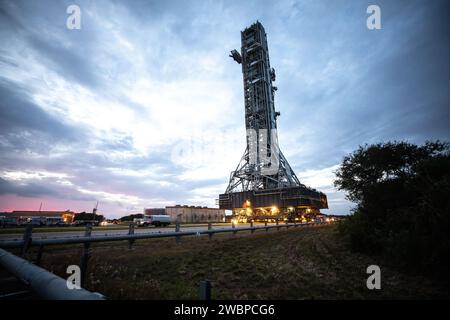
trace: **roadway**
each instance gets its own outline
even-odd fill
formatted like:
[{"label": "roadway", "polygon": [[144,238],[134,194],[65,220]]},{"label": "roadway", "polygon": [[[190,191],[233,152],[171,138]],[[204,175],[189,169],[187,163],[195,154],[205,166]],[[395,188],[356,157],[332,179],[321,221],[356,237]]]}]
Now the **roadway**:
[{"label": "roadway", "polygon": [[[80,230],[74,231],[66,231],[36,232],[32,234],[33,239],[52,239],[84,236],[84,228],[80,227]],[[92,231],[91,235],[94,236],[121,235],[128,234],[128,230],[127,226],[122,229],[114,229],[107,227],[99,227],[105,229],[98,230],[98,227]],[[156,227],[152,226],[148,227],[135,227],[134,234],[142,233],[148,233],[175,232],[175,225],[171,225],[166,227]],[[1,241],[10,240],[21,240],[23,237],[23,231],[22,233],[0,234],[0,248],[1,246]],[[207,230],[207,225],[202,225],[198,226],[192,225],[182,225],[180,227],[180,231],[192,231],[196,232],[204,230]],[[232,228],[231,223],[215,223],[211,225],[213,229],[223,229]],[[250,224],[239,223],[236,227],[237,229],[246,227],[250,227]],[[254,223],[254,226],[263,226],[265,223]],[[273,225],[276,223],[270,223],[267,225]],[[39,230],[39,227],[38,227],[33,230]]]}]

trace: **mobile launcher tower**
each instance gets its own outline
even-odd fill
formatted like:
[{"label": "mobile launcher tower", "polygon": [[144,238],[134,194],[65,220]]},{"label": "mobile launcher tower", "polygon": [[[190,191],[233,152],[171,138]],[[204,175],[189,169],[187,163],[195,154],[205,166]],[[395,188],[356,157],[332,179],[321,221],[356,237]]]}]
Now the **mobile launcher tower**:
[{"label": "mobile launcher tower", "polygon": [[233,215],[240,220],[250,220],[307,218],[319,213],[321,209],[328,209],[327,198],[325,194],[302,184],[294,173],[285,157],[279,149],[277,137],[277,117],[281,114],[275,111],[274,100],[274,94],[277,89],[273,84],[276,78],[274,69],[270,67],[269,55],[266,34],[261,22],[257,22],[241,32],[241,54],[236,50],[232,50],[230,55],[237,63],[242,64],[243,81],[244,87],[245,122],[247,133],[246,140],[247,144],[244,154],[235,171],[231,172],[228,186],[225,193],[219,195],[219,209],[233,210]]}]

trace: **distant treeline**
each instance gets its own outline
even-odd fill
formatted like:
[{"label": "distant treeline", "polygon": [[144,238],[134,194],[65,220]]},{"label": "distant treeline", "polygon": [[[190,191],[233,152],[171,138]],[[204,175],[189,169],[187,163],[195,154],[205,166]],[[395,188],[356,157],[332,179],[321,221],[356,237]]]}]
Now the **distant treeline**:
[{"label": "distant treeline", "polygon": [[102,221],[105,219],[103,215],[95,214],[95,215],[92,213],[80,212],[82,213],[77,213],[74,218],[74,221],[84,221],[93,220],[101,222]]},{"label": "distant treeline", "polygon": [[134,218],[143,218],[143,214],[133,214],[125,216],[124,216],[118,219],[123,222],[126,221],[133,221]]},{"label": "distant treeline", "polygon": [[450,144],[438,142],[428,142],[420,146],[404,142],[391,142],[363,146],[345,158],[336,173],[335,186],[347,192],[349,199],[357,204],[351,216],[340,224],[340,231],[349,238],[352,248],[359,251],[371,254],[381,254],[397,265],[412,271],[417,271],[447,279],[450,268]]}]

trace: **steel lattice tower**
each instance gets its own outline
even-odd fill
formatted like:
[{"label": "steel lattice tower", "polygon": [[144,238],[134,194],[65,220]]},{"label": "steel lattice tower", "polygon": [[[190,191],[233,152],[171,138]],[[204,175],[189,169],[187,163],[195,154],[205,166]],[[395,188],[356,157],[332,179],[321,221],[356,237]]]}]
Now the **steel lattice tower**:
[{"label": "steel lattice tower", "polygon": [[[247,132],[252,132],[254,136],[247,134],[247,146],[243,156],[236,170],[231,173],[230,181],[226,193],[241,191],[301,186],[301,184],[282,153],[279,149],[277,135],[277,117],[281,114],[275,111],[274,96],[277,87],[272,84],[276,80],[275,70],[270,65],[267,37],[264,28],[260,22],[257,22],[250,27],[241,32],[241,54],[233,49],[230,56],[237,62],[242,64],[243,82],[244,87],[245,121]],[[273,162],[277,162],[278,170],[269,170]],[[252,155],[256,161],[250,162]],[[252,143],[257,144],[252,147]]]},{"label": "steel lattice tower", "polygon": [[236,169],[231,173],[228,186],[224,194],[219,195],[219,207],[226,209],[233,209],[246,207],[242,202],[252,203],[263,211],[265,207],[277,205],[282,208],[289,206],[318,209],[327,207],[327,200],[325,195],[300,183],[283,154],[279,149],[277,134],[277,117],[281,114],[275,111],[274,96],[277,87],[272,84],[276,80],[275,70],[270,65],[267,37],[264,28],[258,21],[241,32],[241,52],[232,49],[230,56],[238,63],[242,65],[244,93],[245,123],[247,134],[245,151]]}]

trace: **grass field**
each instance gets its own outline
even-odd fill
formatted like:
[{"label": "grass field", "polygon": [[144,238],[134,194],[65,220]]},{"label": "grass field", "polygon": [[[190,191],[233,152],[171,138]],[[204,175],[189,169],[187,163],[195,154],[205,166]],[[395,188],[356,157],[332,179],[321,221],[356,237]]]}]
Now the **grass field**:
[{"label": "grass field", "polygon": [[[424,277],[403,274],[390,267],[388,263],[379,259],[350,252],[338,234],[335,226],[318,226],[276,231],[259,231],[253,234],[217,235],[210,241],[207,236],[183,238],[181,244],[176,244],[174,239],[138,240],[130,251],[126,242],[111,244],[98,244],[93,247],[92,257],[90,261],[87,288],[104,294],[110,299],[197,299],[199,281],[209,279],[212,283],[212,295],[214,299],[357,299],[446,298],[450,297],[449,291],[442,285]],[[42,266],[66,278],[65,269],[69,264],[79,264],[81,253],[81,246],[71,247],[46,248]],[[366,286],[366,267],[374,263],[381,267],[381,290],[369,291]]]}]

